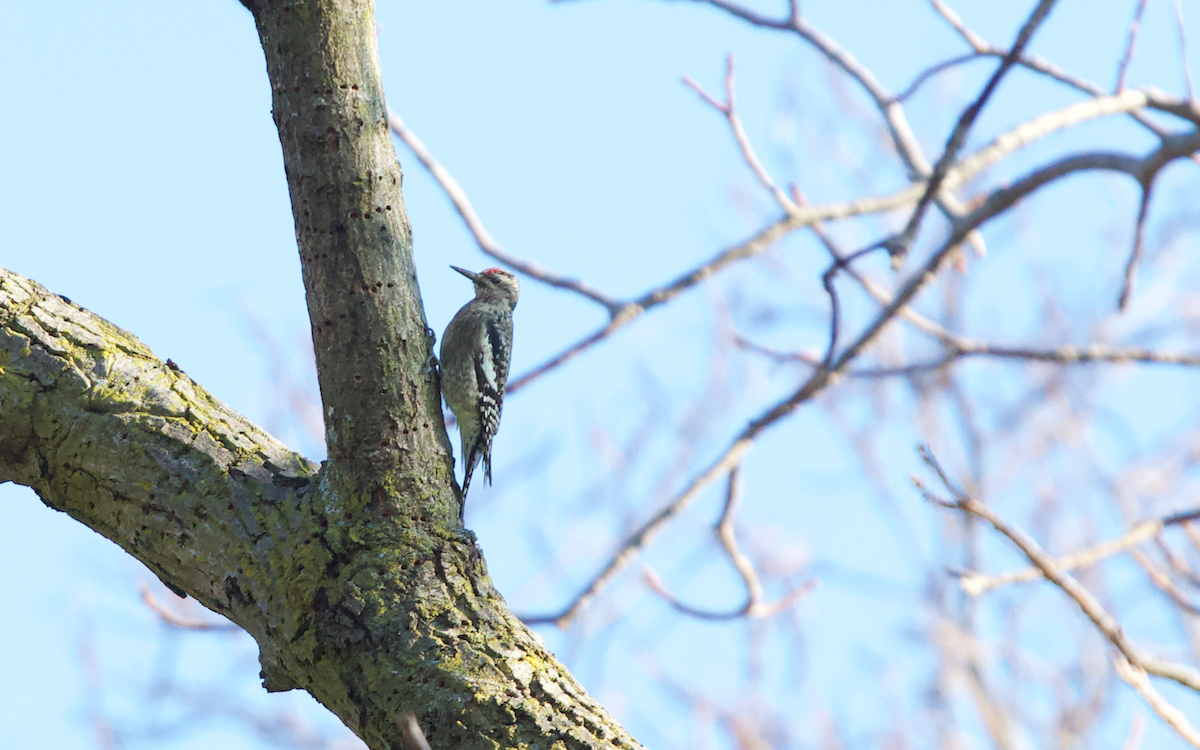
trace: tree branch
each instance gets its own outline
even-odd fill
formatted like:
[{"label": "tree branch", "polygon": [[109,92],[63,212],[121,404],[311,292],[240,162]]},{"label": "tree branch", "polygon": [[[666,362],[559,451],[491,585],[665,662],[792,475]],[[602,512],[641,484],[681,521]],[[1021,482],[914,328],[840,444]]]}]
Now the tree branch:
[{"label": "tree branch", "polygon": [[1148,0],[1139,0],[1129,27],[1125,49],[1119,64],[1114,91],[1119,91],[1124,88],[1127,72],[1133,56],[1140,27],[1141,19],[1147,4]]},{"label": "tree branch", "polygon": [[940,193],[943,183],[964,143],[968,133],[982,109],[1008,71],[1016,63],[1038,27],[1048,15],[1056,0],[1041,0],[1021,28],[1013,45],[974,102],[964,110],[956,124],[937,163],[929,174],[926,188],[903,231],[888,248],[894,257],[904,257],[914,240],[927,206]]},{"label": "tree branch", "polygon": [[[1069,73],[1050,62],[1035,55],[1022,55],[1019,62],[1022,67],[1041,74],[1077,90],[1095,96],[1103,96],[1109,92],[1096,84]],[[941,0],[930,0],[936,11],[957,31],[979,56],[1003,57],[1008,51],[986,41],[964,25],[960,17]],[[1140,112],[1131,112],[1130,116],[1152,132],[1161,137],[1167,135],[1167,131]]]},{"label": "tree branch", "polygon": [[1065,571],[1031,539],[1022,532],[1009,526],[985,505],[966,494],[951,481],[927,447],[921,445],[921,455],[953,496],[954,500],[941,500],[927,490],[918,478],[913,477],[912,481],[927,499],[941,506],[962,511],[982,519],[1010,541],[1041,571],[1044,576],[1072,599],[1095,626],[1129,663],[1152,674],[1172,680],[1193,690],[1200,690],[1200,670],[1153,656],[1136,647],[1127,637],[1118,623],[1091,593]]},{"label": "tree branch", "polygon": [[688,76],[683,77],[683,83],[697,93],[703,101],[724,115],[728,123],[733,137],[742,155],[743,159],[761,184],[774,198],[784,212],[790,214],[797,208],[785,192],[776,185],[758,158],[750,142],[737,111],[734,80],[735,66],[735,58],[731,53],[727,58],[727,69],[725,80],[726,98],[724,102],[719,102],[705,91],[700,85]]},{"label": "tree branch", "polygon": [[[919,182],[892,194],[816,206],[795,199],[792,211],[745,241],[721,251],[714,257],[633,301],[621,304],[618,315],[597,330],[510,382],[506,392],[513,393],[607,338],[651,309],[665,303],[737,262],[761,254],[785,236],[802,227],[859,216],[882,213],[911,206],[925,193],[926,183]],[[960,186],[1006,156],[1052,133],[1090,119],[1148,106],[1189,119],[1200,119],[1200,112],[1186,103],[1154,91],[1129,90],[1117,95],[1100,97],[1039,116],[1000,135],[947,172],[943,184],[948,189]],[[904,316],[917,324],[913,312],[905,310]],[[868,290],[874,297],[881,299],[881,290]],[[718,110],[725,105],[712,99]]]},{"label": "tree branch", "polygon": [[1145,171],[1200,149],[1200,132],[1170,137],[1160,147],[1140,159],[1122,154],[1099,153],[1069,157],[1034,172],[1010,186],[995,190],[970,213],[952,227],[950,234],[922,265],[912,273],[898,292],[861,334],[827,367],[819,366],[801,387],[749,423],[724,451],[677,495],[644,523],[620,545],[604,567],[560,613],[524,619],[530,623],[552,622],[564,627],[652,540],[668,521],[689,505],[709,484],[730,471],[743,460],[759,435],[847,374],[851,363],[878,338],[882,331],[937,275],[939,269],[969,231],[977,228],[1046,184],[1080,170],[1107,169],[1140,177]]},{"label": "tree branch", "polygon": [[746,600],[743,605],[731,611],[717,612],[695,608],[685,604],[673,595],[649,566],[644,567],[643,577],[648,586],[676,610],[688,616],[711,621],[731,620],[744,617],[752,619],[770,618],[792,605],[815,588],[816,580],[812,579],[794,588],[774,602],[765,602],[763,586],[752,561],[741,551],[736,539],[734,519],[742,492],[740,477],[740,467],[736,467],[730,472],[725,502],[721,516],[715,528],[717,538],[730,561],[741,578],[746,589]]},{"label": "tree branch", "polygon": [[482,223],[464,190],[443,165],[435,159],[422,140],[410,129],[396,113],[388,111],[388,120],[391,130],[417,157],[446,194],[484,254],[521,273],[554,287],[572,291],[605,307],[612,318],[620,312],[622,304],[581,281],[562,276],[510,254],[494,240]]},{"label": "tree branch", "polygon": [[[1054,564],[1063,571],[1070,571],[1091,566],[1107,558],[1133,548],[1144,542],[1156,538],[1168,524],[1179,523],[1200,516],[1200,510],[1190,514],[1169,516],[1163,519],[1150,520],[1139,523],[1119,538],[1055,559]],[[969,595],[976,596],[1011,584],[1032,582],[1044,577],[1041,568],[1033,567],[998,575],[986,576],[973,571],[964,571],[958,574],[963,591]]]},{"label": "tree branch", "polygon": [[[904,164],[911,180],[927,180],[933,170],[911,128],[899,99],[890,94],[869,68],[804,18],[797,2],[791,5],[788,18],[784,20],[770,19],[726,0],[693,0],[711,5],[757,26],[794,33],[814,48],[858,84],[872,98],[884,121],[897,152]],[[934,200],[952,224],[967,210],[951,192],[936,192]],[[981,234],[974,233],[969,235],[969,239],[982,255],[985,247]]]},{"label": "tree branch", "polygon": [[514,744],[557,741],[579,748],[640,747],[580,687],[538,639],[513,617],[489,582],[478,548],[451,529],[396,511],[399,501],[381,492],[347,497],[332,490],[330,472],[297,455],[215,399],[171,363],[164,363],[132,336],[24,278],[0,268],[0,480],[31,486],[48,506],[67,513],[112,540],[149,567],[169,586],[240,625],[258,642],[265,686],[270,691],[305,688],[374,748],[399,747],[404,730],[393,720],[405,710],[414,711],[435,748],[494,748],[497,735]]},{"label": "tree branch", "polygon": [[1145,669],[1133,665],[1124,656],[1116,655],[1115,664],[1118,675],[1135,689],[1159,716],[1193,746],[1200,748],[1200,732],[1193,727],[1184,713],[1167,701],[1152,685]]}]

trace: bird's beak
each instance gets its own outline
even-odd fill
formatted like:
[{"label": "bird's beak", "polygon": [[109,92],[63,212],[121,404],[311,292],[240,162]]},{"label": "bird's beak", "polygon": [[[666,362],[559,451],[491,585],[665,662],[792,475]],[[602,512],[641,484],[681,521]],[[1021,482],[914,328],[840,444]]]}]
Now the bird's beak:
[{"label": "bird's beak", "polygon": [[450,267],[454,270],[473,281],[477,281],[478,277],[478,274],[456,266],[451,265]]}]

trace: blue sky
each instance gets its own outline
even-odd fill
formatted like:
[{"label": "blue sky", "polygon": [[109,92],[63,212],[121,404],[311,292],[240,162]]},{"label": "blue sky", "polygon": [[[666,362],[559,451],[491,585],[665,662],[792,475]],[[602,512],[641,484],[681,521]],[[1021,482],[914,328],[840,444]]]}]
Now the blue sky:
[{"label": "blue sky", "polygon": [[[780,182],[799,181],[813,201],[843,200],[864,190],[844,166],[862,154],[866,183],[881,191],[902,185],[903,172],[879,162],[871,131],[850,125],[821,141],[843,107],[868,105],[851,87],[839,100],[821,59],[789,37],[756,30],[693,4],[624,1],[414,3],[378,3],[379,44],[388,102],[464,186],[489,230],[508,250],[622,297],[638,294],[747,235],[774,213],[739,159],[722,121],[679,82],[684,73],[718,94],[727,53],[737,55],[739,103],[751,137]],[[183,3],[22,3],[9,8],[0,65],[8,75],[8,117],[0,118],[0,262],[131,331],[221,399],[314,459],[323,451],[288,413],[279,372],[308,389],[307,324],[291,217],[260,48],[249,14],[234,0]],[[793,238],[777,256],[735,269],[510,400],[496,449],[497,486],[473,496],[467,522],[478,532],[495,582],[518,612],[552,611],[583,583],[627,527],[663,500],[660,469],[674,457],[673,433],[709,382],[708,359],[718,348],[708,331],[730,299],[748,298],[784,327],[761,327],[763,340],[787,349],[820,346],[825,306],[815,276],[824,261],[808,238]],[[10,749],[92,747],[82,643],[96,650],[111,716],[144,712],[147,678],[172,663],[199,692],[217,684],[268,713],[295,706],[332,737],[339,728],[301,695],[267,696],[256,686],[254,652],[245,636],[170,636],[140,603],[137,584],[154,578],[105,539],[43,506],[29,490],[4,485],[0,557],[11,607],[0,628],[0,728]],[[830,436],[832,415],[814,405],[768,435],[748,461],[746,521],[788,554],[814,560],[823,586],[796,614],[811,650],[801,662],[782,657],[768,667],[770,684],[793,685],[796,702],[819,696],[835,719],[879,715],[880,699],[861,674],[917,674],[927,665],[897,634],[914,620],[898,602],[924,586],[841,439]],[[669,698],[640,691],[634,662],[658,659],[681,681],[707,686],[732,701],[752,628],[679,621],[626,577],[602,613],[635,613],[620,633],[605,628],[605,615],[566,634],[543,631],[552,647],[646,741],[658,747],[686,744],[688,719]],[[1036,294],[1026,285],[1033,246],[1065,249],[1087,237],[1128,230],[1135,194],[1114,178],[1070,193],[1057,189],[1045,204],[987,230],[993,249],[969,321],[977,331],[1013,332],[1038,325]],[[898,90],[926,63],[964,50],[923,1],[808,3],[805,14]],[[447,265],[489,266],[416,159],[398,144],[421,288],[431,326],[439,332],[471,290]],[[1033,45],[1063,66],[1109,87],[1133,2],[1063,0]],[[515,373],[523,372],[603,322],[597,307],[526,280],[516,318]],[[676,581],[682,596],[737,603],[738,582],[700,540],[721,502],[714,491],[647,558]],[[1193,389],[1186,373],[1163,373],[1151,389],[1112,384],[1114,410],[1128,412],[1137,441],[1151,442],[1182,413],[1173,395]],[[987,78],[992,64],[976,62],[927,87],[913,104],[912,121],[928,152],[935,153],[957,113],[953,105]],[[1151,1],[1130,79],[1181,92],[1168,2]],[[734,380],[739,397],[686,468],[702,463],[744,420],[785,391],[795,372],[741,369]],[[1061,89],[1016,72],[981,118],[978,133],[990,135],[1034,113],[1075,100]],[[1118,252],[1086,262],[1052,256],[1035,269],[1094,307],[1114,300]],[[626,442],[657,407],[666,425],[622,488],[610,488],[602,445]],[[955,7],[986,39],[1007,44],[1030,3],[960,2]],[[171,734],[162,747],[258,747],[238,724],[218,721]],[[1123,124],[1104,124],[1035,149],[1017,162],[1026,168],[1062,146],[1117,139],[1137,153],[1151,142]],[[915,468],[911,434],[892,424],[884,466],[897,485]],[[936,548],[940,521],[905,494],[907,516],[926,551]],[[878,634],[879,602],[891,600],[888,635]],[[792,653],[783,630],[771,632],[773,654]],[[543,576],[550,554],[562,555],[566,573]],[[185,721],[187,712],[164,706],[156,721]],[[846,244],[873,239],[866,229],[846,228]],[[814,141],[844,149],[843,159],[826,159]],[[1184,185],[1191,176],[1178,168],[1168,176]],[[1046,216],[1085,216],[1080,226]],[[858,677],[838,683],[846,663]]]}]

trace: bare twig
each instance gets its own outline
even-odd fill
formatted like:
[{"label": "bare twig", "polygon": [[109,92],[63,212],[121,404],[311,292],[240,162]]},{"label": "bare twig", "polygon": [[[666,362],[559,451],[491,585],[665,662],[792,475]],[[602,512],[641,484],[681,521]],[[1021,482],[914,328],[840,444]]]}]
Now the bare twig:
[{"label": "bare twig", "polygon": [[984,54],[992,50],[992,46],[981,37],[965,25],[960,16],[941,0],[929,0],[936,12],[944,18],[959,34],[976,53]]},{"label": "bare twig", "polygon": [[1140,750],[1145,730],[1145,720],[1143,714],[1139,713],[1134,716],[1131,722],[1125,741],[1122,746],[1122,750]]},{"label": "bare twig", "polygon": [[966,137],[976,118],[1009,69],[1017,62],[1038,26],[1042,23],[1054,5],[1055,0],[1041,0],[1021,28],[1013,45],[976,99],[961,115],[928,179],[925,191],[913,212],[903,232],[889,244],[889,252],[896,258],[904,258],[914,240],[925,212],[930,203],[940,192],[944,181],[965,141]]},{"label": "bare twig", "polygon": [[1040,115],[1020,124],[1001,134],[984,146],[965,157],[946,173],[945,182],[946,187],[958,187],[1011,154],[1051,134],[1086,121],[1119,113],[1135,111],[1146,106],[1174,106],[1178,102],[1169,102],[1160,96],[1138,90],[1125,90],[1119,94],[1100,96]]},{"label": "bare twig", "polygon": [[735,71],[735,58],[731,53],[727,58],[727,69],[725,79],[726,102],[720,102],[710,95],[696,82],[688,76],[683,77],[683,83],[693,90],[704,101],[726,117],[734,139],[742,155],[743,159],[761,184],[774,198],[784,211],[789,214],[793,213],[796,207],[784,191],[776,185],[758,158],[751,144],[737,112],[734,81]]},{"label": "bare twig", "polygon": [[1196,98],[1191,75],[1187,51],[1187,44],[1186,27],[1184,21],[1182,4],[1181,0],[1175,0],[1174,4],[1176,24],[1182,73],[1189,102],[1194,102]]},{"label": "bare twig", "polygon": [[[843,271],[852,278],[872,297],[883,306],[892,302],[892,295],[880,284],[851,266],[845,265]],[[951,334],[938,324],[907,307],[901,310],[900,316],[918,329],[930,335],[943,340],[950,338]],[[846,253],[834,243],[821,222],[813,222],[809,227],[813,234],[818,238],[834,260],[841,260],[847,257]],[[791,190],[794,201],[801,206],[808,206],[808,200],[799,186],[792,184]]]},{"label": "bare twig", "polygon": [[1053,583],[1072,599],[1097,628],[1128,661],[1152,674],[1169,679],[1194,690],[1200,690],[1200,670],[1148,654],[1130,642],[1121,627],[1092,594],[1064,570],[1030,538],[1021,531],[1006,524],[988,507],[966,494],[953,483],[926,446],[920,446],[921,457],[938,475],[943,484],[953,495],[953,500],[942,500],[925,488],[919,477],[912,477],[913,482],[926,498],[942,506],[959,510],[983,519],[1020,549],[1034,566],[1040,569],[1044,577]]},{"label": "bare twig", "polygon": [[[1019,62],[1021,66],[1051,78],[1075,89],[1096,96],[1102,96],[1107,93],[1103,88],[1096,84],[1069,73],[1049,61],[1034,55],[1023,55]],[[941,0],[930,0],[935,9],[957,31],[979,56],[1003,57],[1008,51],[984,40],[977,34],[965,26],[960,17]],[[1129,115],[1152,132],[1161,137],[1167,135],[1167,131],[1140,112],[1132,111]],[[942,70],[953,66],[943,65]],[[961,62],[968,61],[960,58]]]},{"label": "bare twig", "polygon": [[1125,50],[1119,64],[1114,91],[1118,92],[1125,87],[1126,76],[1134,51],[1142,17],[1148,0],[1139,0],[1129,28]]},{"label": "bare twig", "polygon": [[154,597],[147,585],[143,583],[139,587],[143,603],[158,616],[165,623],[177,628],[192,630],[217,631],[236,631],[241,629],[237,626],[229,622],[216,622],[191,619],[183,616],[165,606]]},{"label": "bare twig", "polygon": [[1141,182],[1145,179],[1148,171],[1157,171],[1172,160],[1194,154],[1200,147],[1200,131],[1167,137],[1160,147],[1141,159],[1123,154],[1108,152],[1096,152],[1067,157],[1035,171],[1010,186],[992,192],[973,213],[994,215],[1037,189],[1066,175],[1085,170],[1104,170],[1122,172]]},{"label": "bare twig", "polygon": [[687,488],[656,513],[636,531],[626,539],[605,567],[592,580],[585,589],[561,613],[543,616],[523,617],[524,622],[531,624],[553,623],[564,628],[591,599],[631,562],[636,555],[652,540],[668,521],[683,511],[701,491],[717,478],[728,473],[741,462],[753,444],[753,438],[743,435],[715,462],[689,484]]},{"label": "bare twig", "polygon": [[1130,555],[1148,575],[1151,581],[1171,599],[1178,606],[1185,611],[1193,615],[1200,615],[1200,609],[1190,602],[1187,598],[1170,579],[1168,575],[1158,568],[1147,556],[1136,549],[1130,549]]},{"label": "bare twig", "polygon": [[406,713],[396,721],[415,750],[431,750],[430,746],[414,715],[410,713]]},{"label": "bare twig", "polygon": [[[1067,365],[1107,363],[1118,364],[1128,363],[1167,364],[1186,366],[1200,366],[1200,354],[1147,349],[1139,347],[1112,347],[1100,343],[1082,346],[1066,345],[1046,348],[1005,346],[974,341],[945,332],[943,328],[939,337],[946,345],[947,353],[932,361],[888,368],[859,368],[848,371],[848,376],[860,378],[878,378],[909,375],[941,369],[957,360],[969,357],[982,357],[1023,360]],[[803,352],[782,352],[765,347],[740,336],[736,336],[734,341],[738,346],[778,361],[793,361],[815,366],[819,365],[820,359],[814,355]]]},{"label": "bare twig", "polygon": [[599,329],[510,382],[506,387],[506,395],[512,395],[526,386],[534,380],[577,356],[606,338],[644,313],[643,309],[630,307]]},{"label": "bare twig", "polygon": [[1194,747],[1200,747],[1200,733],[1191,724],[1182,712],[1163,698],[1152,685],[1145,669],[1130,663],[1126,657],[1118,654],[1115,659],[1116,672],[1136,690],[1160,717]]},{"label": "bare twig", "polygon": [[1183,526],[1186,536],[1187,535],[1193,546],[1198,551],[1200,551],[1200,529],[1199,531],[1193,523],[1184,523]]},{"label": "bare twig", "polygon": [[1135,286],[1137,267],[1144,248],[1144,229],[1152,191],[1152,182],[1143,183],[1139,209],[1135,225],[1133,248],[1128,258],[1124,272],[1122,287],[1118,301],[1118,309],[1122,311],[1126,309]]},{"label": "bare twig", "polygon": [[[1128,363],[1167,364],[1191,366],[1200,366],[1200,354],[1152,350],[1139,347],[1112,347],[1102,344],[1079,346],[1068,345],[1046,348],[1001,346],[972,341],[954,336],[950,341],[952,351],[949,357],[959,357],[978,356],[1046,362],[1061,364]],[[945,363],[941,361],[923,366],[927,369],[935,369]]]},{"label": "bare twig", "polygon": [[[1143,521],[1120,537],[1056,559],[1054,563],[1061,570],[1070,571],[1089,567],[1116,554],[1133,548],[1146,541],[1157,537],[1169,522],[1178,523],[1183,520],[1172,516],[1167,518]],[[975,596],[1013,584],[1031,582],[1043,578],[1043,571],[1034,566],[1017,571],[997,575],[987,576],[971,571],[965,571],[959,574],[961,587],[967,595]],[[1200,509],[1193,514],[1200,518]]]},{"label": "bare twig", "polygon": [[816,587],[816,580],[809,580],[773,602],[763,602],[764,593],[762,584],[752,562],[739,548],[734,528],[734,518],[742,492],[740,477],[740,467],[735,467],[730,473],[723,512],[714,530],[718,539],[733,565],[741,577],[747,592],[745,604],[735,610],[724,612],[716,612],[698,609],[685,604],[672,595],[657,575],[647,565],[643,570],[643,577],[648,586],[678,611],[695,618],[716,621],[742,618],[769,618],[789,607]]},{"label": "bare twig", "polygon": [[[1200,587],[1200,578],[1187,562],[1179,556],[1163,538],[1159,537],[1155,541],[1156,546],[1164,557],[1172,570],[1177,574],[1185,578],[1192,587]],[[1190,521],[1183,521],[1182,526],[1186,529],[1191,527]]]},{"label": "bare twig", "polygon": [[895,101],[904,102],[913,95],[930,78],[945,71],[972,61],[984,59],[985,55],[978,52],[973,52],[949,59],[933,65],[920,72],[914,79],[912,83],[900,93],[895,95]]},{"label": "bare twig", "polygon": [[395,112],[388,111],[389,126],[394,134],[409,147],[445,192],[473,236],[482,252],[500,262],[521,273],[554,287],[572,291],[605,307],[611,317],[615,318],[621,311],[621,303],[581,281],[556,274],[538,265],[521,259],[507,252],[488,233],[465,192],[453,177],[432,155],[426,146]]}]

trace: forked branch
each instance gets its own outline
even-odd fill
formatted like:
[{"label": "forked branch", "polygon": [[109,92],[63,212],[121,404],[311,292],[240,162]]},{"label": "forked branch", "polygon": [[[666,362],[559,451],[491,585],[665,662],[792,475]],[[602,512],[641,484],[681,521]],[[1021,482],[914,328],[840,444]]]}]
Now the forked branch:
[{"label": "forked branch", "polygon": [[735,467],[729,475],[726,497],[721,517],[714,529],[718,540],[729,559],[741,578],[746,589],[746,600],[743,605],[733,610],[721,612],[701,609],[685,604],[672,594],[649,566],[643,568],[643,578],[647,585],[676,610],[686,615],[700,619],[719,621],[746,617],[751,619],[770,618],[789,607],[815,588],[816,580],[812,579],[794,588],[772,603],[764,601],[764,590],[759,576],[752,561],[741,551],[736,539],[734,520],[742,493],[742,483],[740,477],[740,467]]},{"label": "forked branch", "polygon": [[1151,674],[1170,679],[1190,689],[1200,691],[1200,671],[1192,667],[1150,655],[1131,642],[1113,616],[1109,614],[1095,597],[1023,532],[1002,521],[990,508],[964,492],[948,476],[928,447],[920,446],[921,457],[936,474],[944,489],[950,493],[951,499],[944,499],[928,489],[918,477],[912,477],[913,483],[928,500],[942,507],[961,511],[982,519],[1016,546],[1043,575],[1075,602],[1092,623],[1129,663]]}]

